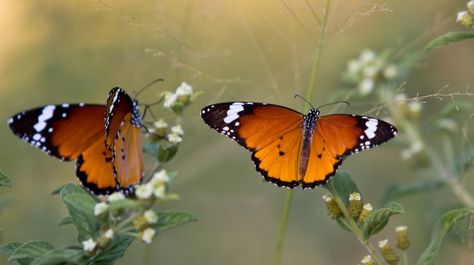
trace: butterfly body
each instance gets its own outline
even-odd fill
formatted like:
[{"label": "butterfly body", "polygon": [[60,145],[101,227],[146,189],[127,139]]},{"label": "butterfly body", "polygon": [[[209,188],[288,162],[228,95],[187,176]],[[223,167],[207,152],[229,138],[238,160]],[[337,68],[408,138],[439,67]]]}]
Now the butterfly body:
[{"label": "butterfly body", "polygon": [[110,91],[106,105],[88,104],[71,104],[48,105],[21,112],[12,116],[8,121],[9,126],[15,135],[51,156],[65,161],[76,160],[76,175],[84,186],[96,194],[109,194],[115,191],[119,191],[127,195],[133,193],[133,184],[140,183],[143,173],[143,165],[141,145],[141,118],[137,102],[132,100],[121,88],[116,87]]},{"label": "butterfly body", "polygon": [[318,109],[312,108],[309,113],[305,115],[289,108],[273,104],[249,102],[227,102],[207,106],[201,110],[201,115],[204,121],[213,129],[234,140],[252,153],[252,159],[258,172],[262,174],[266,180],[280,186],[292,188],[298,186],[305,188],[312,188],[326,183],[335,172],[346,156],[367,149],[374,147],[394,137],[397,132],[395,127],[384,121],[374,118],[349,114],[336,114],[321,116]]}]

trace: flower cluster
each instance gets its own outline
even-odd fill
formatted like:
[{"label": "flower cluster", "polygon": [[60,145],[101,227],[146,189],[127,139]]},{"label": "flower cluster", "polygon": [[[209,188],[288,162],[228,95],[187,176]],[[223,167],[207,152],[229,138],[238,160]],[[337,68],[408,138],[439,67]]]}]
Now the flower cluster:
[{"label": "flower cluster", "polygon": [[183,82],[177,87],[175,92],[166,91],[161,94],[164,98],[164,102],[163,104],[164,108],[169,109],[178,114],[182,113],[185,107],[186,107],[192,102],[199,93],[194,93],[192,86],[185,82]]},{"label": "flower cluster", "polygon": [[474,28],[474,0],[471,0],[467,2],[466,5],[467,10],[464,10],[457,13],[457,17],[456,22],[457,22],[466,27],[473,28]]},{"label": "flower cluster", "polygon": [[136,185],[135,187],[136,189],[135,194],[138,199],[143,200],[162,199],[166,199],[166,185],[171,180],[166,170],[162,170],[155,173],[148,183],[144,184]]},{"label": "flower cluster", "polygon": [[391,80],[395,79],[399,74],[398,68],[395,64],[389,63],[387,59],[389,53],[378,54],[369,49],[363,50],[358,58],[350,60],[347,65],[347,69],[344,75],[345,80],[352,84],[357,86],[358,92],[362,96],[370,94],[376,86],[376,82]]}]

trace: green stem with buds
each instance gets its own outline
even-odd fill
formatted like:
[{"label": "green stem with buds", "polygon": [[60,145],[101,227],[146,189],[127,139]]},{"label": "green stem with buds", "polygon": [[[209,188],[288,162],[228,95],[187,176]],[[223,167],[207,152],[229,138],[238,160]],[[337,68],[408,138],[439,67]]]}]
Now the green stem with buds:
[{"label": "green stem with buds", "polygon": [[386,265],[386,263],[382,257],[377,252],[375,247],[366,239],[365,240],[364,234],[362,229],[350,215],[348,210],[341,197],[339,196],[331,182],[328,182],[325,186],[328,191],[332,194],[334,200],[337,204],[343,214],[345,219],[348,223],[350,227],[351,231],[356,237],[361,244],[365,247],[377,264],[382,265]]},{"label": "green stem with buds", "polygon": [[[318,43],[315,51],[313,63],[309,82],[306,94],[306,99],[311,100],[317,74],[318,67],[320,62],[321,54],[324,42],[324,37],[327,30],[327,25],[331,0],[327,0],[324,10],[324,14],[323,23],[320,31]],[[287,192],[283,209],[282,216],[280,222],[280,226],[278,238],[276,244],[275,251],[273,257],[273,265],[277,265],[281,264],[282,250],[286,232],[288,225],[289,216],[293,194],[293,190],[286,191]],[[305,106],[306,112],[308,107],[309,106]]]}]

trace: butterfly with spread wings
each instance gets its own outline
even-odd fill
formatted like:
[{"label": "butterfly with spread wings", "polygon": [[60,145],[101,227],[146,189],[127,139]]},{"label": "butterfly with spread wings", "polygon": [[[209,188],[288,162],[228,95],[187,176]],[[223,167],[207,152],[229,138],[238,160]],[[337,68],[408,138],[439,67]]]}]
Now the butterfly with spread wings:
[{"label": "butterfly with spread wings", "polygon": [[201,111],[201,116],[209,127],[234,140],[252,153],[252,159],[256,166],[256,170],[262,174],[266,180],[280,186],[292,188],[300,185],[304,188],[313,188],[326,183],[333,176],[345,157],[363,150],[374,147],[393,138],[397,133],[397,129],[387,122],[374,118],[349,114],[336,114],[321,116],[319,110],[313,107],[309,113],[305,115],[292,109],[277,105],[251,102],[228,102],[215,104],[204,107]]},{"label": "butterfly with spread wings", "polygon": [[49,155],[65,161],[76,160],[76,174],[83,186],[96,194],[109,194],[116,191],[129,195],[133,193],[133,186],[141,181],[144,169],[143,164],[141,140],[141,117],[137,102],[131,99],[129,95],[119,87],[115,87],[109,93],[106,105],[76,104],[47,105],[18,113],[12,116],[8,121],[9,126],[13,133],[25,141],[45,152]]}]

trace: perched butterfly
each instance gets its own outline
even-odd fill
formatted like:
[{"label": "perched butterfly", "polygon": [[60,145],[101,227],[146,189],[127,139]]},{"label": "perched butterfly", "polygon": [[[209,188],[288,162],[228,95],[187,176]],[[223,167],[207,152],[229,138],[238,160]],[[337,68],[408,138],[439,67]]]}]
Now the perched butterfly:
[{"label": "perched butterfly", "polygon": [[141,139],[141,118],[137,102],[133,100],[120,87],[115,87],[109,93],[106,105],[76,104],[49,105],[17,113],[8,120],[9,126],[15,135],[52,156],[67,161],[76,159],[76,175],[84,186],[95,194],[109,194],[115,191],[119,191],[127,195],[133,192],[133,185],[141,181],[143,173],[143,165]]},{"label": "perched butterfly", "polygon": [[201,115],[204,121],[213,129],[232,139],[250,151],[257,170],[263,175],[266,180],[280,186],[292,188],[300,185],[304,188],[312,188],[326,183],[340,165],[345,157],[351,154],[374,147],[394,137],[398,130],[387,122],[374,118],[348,114],[337,114],[321,116],[319,110],[313,107],[309,113],[305,115],[294,110],[281,106],[263,103],[243,102],[227,102],[207,106],[201,110]]}]

